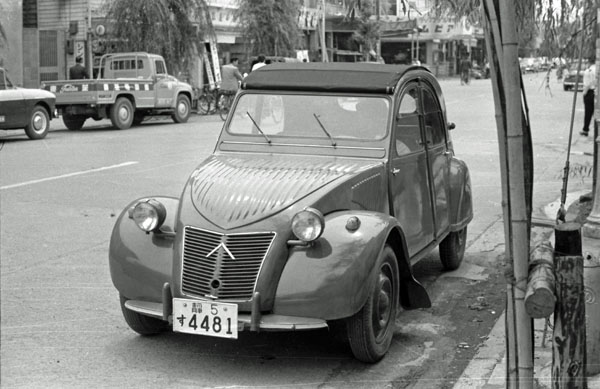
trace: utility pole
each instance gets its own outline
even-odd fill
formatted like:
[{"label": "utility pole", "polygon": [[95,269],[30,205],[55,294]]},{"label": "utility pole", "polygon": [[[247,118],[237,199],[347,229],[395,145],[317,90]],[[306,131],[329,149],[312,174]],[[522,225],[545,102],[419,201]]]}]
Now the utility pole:
[{"label": "utility pole", "polygon": [[328,62],[328,56],[326,46],[326,33],[325,35],[326,22],[325,13],[326,15],[325,8],[325,0],[321,0],[322,16],[321,40],[321,46],[322,62]]},{"label": "utility pole", "polygon": [[[374,60],[378,61],[381,56],[381,30],[378,31],[376,46],[376,57],[378,57]],[[380,0],[376,0],[376,18],[378,27],[380,27]]]}]

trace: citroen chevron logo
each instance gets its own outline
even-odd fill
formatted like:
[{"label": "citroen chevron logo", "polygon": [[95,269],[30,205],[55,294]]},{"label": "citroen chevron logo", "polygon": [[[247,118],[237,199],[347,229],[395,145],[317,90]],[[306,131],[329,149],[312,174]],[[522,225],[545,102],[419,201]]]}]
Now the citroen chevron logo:
[{"label": "citroen chevron logo", "polygon": [[206,255],[207,259],[209,257],[216,252],[219,248],[223,248],[223,249],[232,260],[236,260],[236,259],[229,249],[228,250],[227,246],[222,242],[217,246],[210,252]]}]

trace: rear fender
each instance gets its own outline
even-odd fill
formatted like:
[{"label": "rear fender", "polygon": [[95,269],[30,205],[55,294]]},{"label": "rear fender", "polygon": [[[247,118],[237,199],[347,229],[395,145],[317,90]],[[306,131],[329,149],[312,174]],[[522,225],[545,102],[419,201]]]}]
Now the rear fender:
[{"label": "rear fender", "polygon": [[[290,249],[290,254],[280,279],[275,298],[273,313],[283,315],[311,317],[333,320],[352,316],[362,308],[366,301],[377,271],[377,261],[385,244],[392,234],[394,239],[403,239],[396,219],[388,215],[364,211],[342,211],[325,216],[325,232],[313,245],[307,247],[295,246]],[[425,294],[427,304],[429,300],[423,288],[413,277],[406,253],[402,255],[397,255],[401,276],[401,297],[413,302],[413,308]],[[357,216],[361,222],[358,230],[351,232],[346,229],[346,223],[351,216]],[[409,291],[418,290],[420,298],[409,299]],[[396,241],[392,246],[396,249],[405,250],[405,245]]]},{"label": "rear fender", "polygon": [[162,302],[162,286],[167,282],[171,283],[172,271],[174,232],[174,224],[179,202],[178,198],[166,197],[150,197],[161,202],[165,207],[167,212],[165,221],[158,232],[147,233],[138,228],[134,221],[129,217],[129,211],[138,201],[149,198],[148,197],[134,201],[129,204],[118,217],[111,236],[109,251],[109,264],[112,281],[119,292],[128,299],[132,299],[155,302]]},{"label": "rear fender", "polygon": [[465,162],[453,156],[450,165],[450,231],[457,231],[462,229],[473,219],[471,183],[469,171]]}]

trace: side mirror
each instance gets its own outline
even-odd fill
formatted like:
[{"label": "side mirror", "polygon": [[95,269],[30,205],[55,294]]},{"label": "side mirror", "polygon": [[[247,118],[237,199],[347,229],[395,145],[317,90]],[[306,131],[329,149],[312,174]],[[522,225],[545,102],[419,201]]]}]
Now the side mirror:
[{"label": "side mirror", "polygon": [[447,125],[449,130],[452,130],[456,128],[456,127],[455,123],[451,122],[447,122],[449,123]]}]

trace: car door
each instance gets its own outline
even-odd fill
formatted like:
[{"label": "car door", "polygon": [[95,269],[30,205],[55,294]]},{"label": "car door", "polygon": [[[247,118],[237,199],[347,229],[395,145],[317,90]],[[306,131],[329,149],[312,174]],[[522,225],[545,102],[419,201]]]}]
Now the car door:
[{"label": "car door", "polygon": [[154,60],[156,75],[155,93],[156,97],[156,108],[162,108],[169,107],[173,104],[174,90],[174,83],[170,78],[167,73],[165,64],[163,60],[158,58]]},{"label": "car door", "polygon": [[424,136],[422,129],[422,112],[419,86],[417,80],[408,84],[401,94],[394,125],[390,161],[391,166],[390,177],[390,199],[392,203],[390,207],[395,217],[399,220],[406,238],[409,253],[411,257],[420,251],[433,241],[435,232],[430,183],[427,152],[425,147]]},{"label": "car door", "polygon": [[437,237],[443,234],[449,227],[449,184],[448,180],[449,174],[449,164],[452,154],[448,147],[444,117],[436,94],[432,87],[423,80],[420,84],[422,100],[424,129],[426,142],[425,146],[427,154],[430,181],[430,186],[432,193],[434,213],[433,214],[435,226],[435,236]]},{"label": "car door", "polygon": [[0,69],[0,127],[5,128],[16,128],[23,127],[28,123],[27,104],[24,100],[23,94],[21,89],[15,87],[7,77],[4,69]]}]

